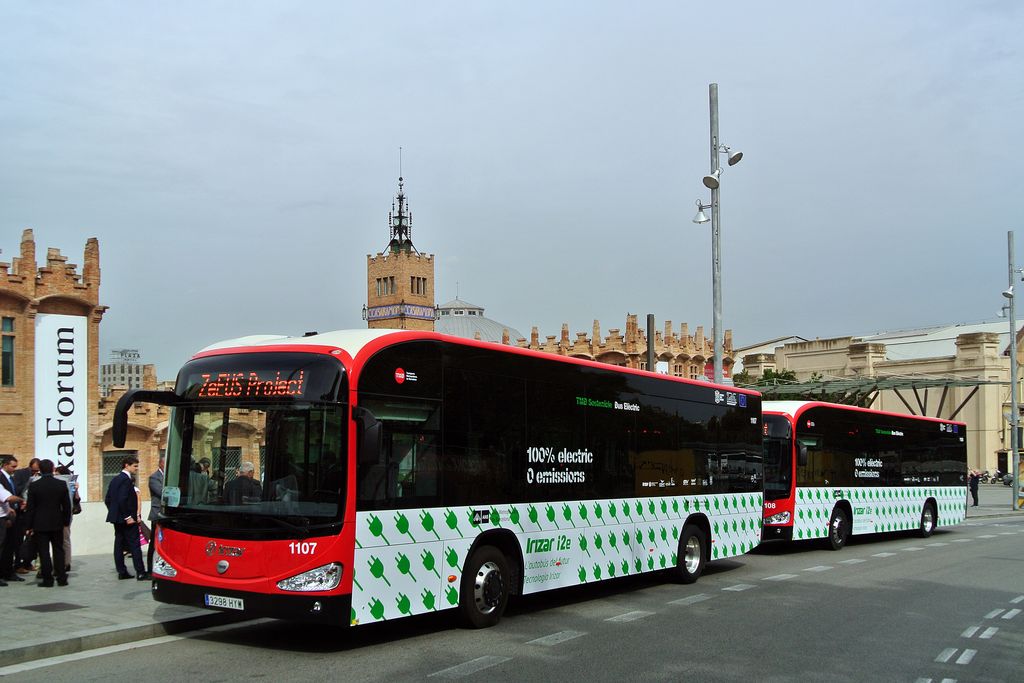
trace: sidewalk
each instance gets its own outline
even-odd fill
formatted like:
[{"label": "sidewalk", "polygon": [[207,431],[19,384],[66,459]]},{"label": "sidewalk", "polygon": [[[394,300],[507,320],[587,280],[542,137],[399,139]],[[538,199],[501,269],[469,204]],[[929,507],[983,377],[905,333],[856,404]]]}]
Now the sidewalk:
[{"label": "sidewalk", "polygon": [[240,620],[237,614],[158,603],[150,595],[151,581],[118,580],[111,554],[74,556],[67,587],[39,588],[34,573],[22,575],[24,582],[8,582],[8,587],[0,587],[0,606],[4,615],[4,665],[10,665],[218,625]]},{"label": "sidewalk", "polygon": [[[9,665],[219,625],[241,620],[238,614],[158,603],[150,595],[150,581],[117,580],[111,553],[74,556],[68,587],[39,588],[33,574],[24,575],[25,581],[0,588],[0,605],[7,620],[4,626],[4,665]],[[1024,515],[1022,511],[1014,512],[1010,506],[1011,490],[1001,485],[981,485],[979,507],[967,507],[967,520]]]}]

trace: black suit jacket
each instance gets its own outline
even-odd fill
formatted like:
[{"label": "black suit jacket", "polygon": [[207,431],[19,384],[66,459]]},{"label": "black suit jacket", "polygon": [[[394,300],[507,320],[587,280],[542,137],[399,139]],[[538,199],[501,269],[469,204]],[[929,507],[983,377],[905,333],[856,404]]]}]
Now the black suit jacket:
[{"label": "black suit jacket", "polygon": [[28,467],[17,469],[13,474],[12,477],[15,487],[15,496],[23,497],[32,474],[31,469]]},{"label": "black suit jacket", "polygon": [[28,496],[28,506],[26,528],[39,532],[53,532],[60,531],[71,523],[72,508],[68,485],[63,480],[59,480],[50,475],[44,475],[29,485]]},{"label": "black suit jacket", "polygon": [[124,524],[128,517],[136,518],[138,513],[138,500],[132,478],[123,471],[115,476],[111,481],[105,497],[105,503],[108,509],[106,521],[113,524]]}]

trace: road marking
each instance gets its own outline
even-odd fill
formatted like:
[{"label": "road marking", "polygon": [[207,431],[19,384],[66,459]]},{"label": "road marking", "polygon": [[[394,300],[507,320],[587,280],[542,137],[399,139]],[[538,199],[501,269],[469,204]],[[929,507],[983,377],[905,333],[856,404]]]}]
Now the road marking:
[{"label": "road marking", "polygon": [[766,577],[762,580],[769,581],[783,581],[798,577],[797,575],[791,574],[780,574],[775,576]]},{"label": "road marking", "polygon": [[852,558],[854,559],[841,560],[839,564],[847,564],[849,565],[863,563],[867,561],[867,560],[859,558]]},{"label": "road marking", "polygon": [[754,585],[748,584],[739,584],[732,586],[721,589],[724,591],[730,591],[739,592],[747,590],[755,587]]},{"label": "road marking", "polygon": [[562,631],[529,641],[525,644],[530,645],[551,646],[577,638],[585,635],[587,633],[570,630]]},{"label": "road marking", "polygon": [[987,619],[992,619],[998,616],[1005,611],[1002,609],[996,609],[987,614],[984,618]]},{"label": "road marking", "polygon": [[921,547],[908,547],[901,550],[908,552],[913,552],[925,550]]},{"label": "road marking", "polygon": [[667,604],[684,606],[695,604],[712,598],[713,596],[705,594],[698,594],[671,601],[670,600]]},{"label": "road marking", "polygon": [[511,660],[511,657],[493,656],[483,656],[458,665],[441,670],[428,675],[430,677],[460,678]]},{"label": "road marking", "polygon": [[944,542],[936,542],[928,544],[928,547],[939,547],[948,545],[948,543]]},{"label": "road marking", "polygon": [[821,572],[833,569],[833,567],[829,566],[821,565],[817,566],[806,568],[802,571],[811,572]]},{"label": "road marking", "polygon": [[654,614],[654,612],[642,611],[632,611],[610,618],[604,620],[606,621],[619,623],[635,621]]},{"label": "road marking", "polygon": [[961,656],[956,660],[956,664],[960,665],[964,665],[969,664],[974,657],[977,653],[977,650],[971,649],[965,649]]},{"label": "road marking", "polygon": [[971,638],[980,628],[980,626],[974,626],[965,630],[960,636],[966,638]]},{"label": "road marking", "polygon": [[[932,678],[918,678],[915,683],[932,683]],[[945,678],[947,679],[942,679],[941,683],[957,683],[957,679],[951,679]]]},{"label": "road marking", "polygon": [[1024,595],[1015,598],[1011,600],[1010,601],[1011,604],[1019,604],[1020,602],[1024,602]]},{"label": "road marking", "polygon": [[992,534],[985,534],[983,535],[979,535],[978,538],[987,538],[985,539],[992,538],[996,538],[996,535]]},{"label": "road marking", "polygon": [[990,627],[983,632],[979,637],[979,639],[991,639],[999,629],[995,627]]},{"label": "road marking", "polygon": [[1000,532],[999,536],[1000,535],[1015,535],[1019,532]]},{"label": "road marking", "polygon": [[944,663],[948,662],[951,657],[957,652],[957,648],[946,648],[935,658],[934,662]]},{"label": "road marking", "polygon": [[877,557],[884,558],[891,557],[895,555],[895,553],[882,552],[880,553],[874,554],[873,557]]},{"label": "road marking", "polygon": [[962,538],[958,539],[953,539],[952,542],[961,543],[966,542],[970,542],[974,539],[966,538]]},{"label": "road marking", "polygon": [[1008,611],[1005,615],[1002,616],[1002,619],[1007,620],[1015,618],[1019,614],[1021,613],[1022,609],[1013,609]]}]

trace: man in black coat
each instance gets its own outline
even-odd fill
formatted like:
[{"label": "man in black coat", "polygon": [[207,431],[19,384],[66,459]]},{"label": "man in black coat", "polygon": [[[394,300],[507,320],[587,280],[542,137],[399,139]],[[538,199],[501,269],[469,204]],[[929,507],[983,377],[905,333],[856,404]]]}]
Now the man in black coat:
[{"label": "man in black coat", "polygon": [[111,480],[104,500],[108,510],[106,521],[114,525],[115,540],[114,545],[114,562],[120,579],[129,579],[134,578],[127,571],[124,559],[124,551],[130,551],[138,581],[149,579],[142,556],[139,535],[139,501],[133,478],[137,475],[139,467],[139,459],[133,456],[126,456],[123,461],[123,470]]},{"label": "man in black coat", "polygon": [[[23,513],[15,517],[13,526],[8,531],[8,540],[0,558],[0,570],[8,580],[18,581],[18,574],[27,574],[33,570],[32,559],[35,555],[34,542],[25,543],[27,517]],[[39,472],[39,458],[32,458],[27,467],[16,469],[11,475],[15,489],[15,495],[24,498],[31,478]],[[23,556],[23,546],[27,547],[29,556],[26,560]],[[16,512],[22,512],[16,508]]]},{"label": "man in black coat", "polygon": [[[44,459],[39,462],[40,478],[28,486],[27,534],[34,537],[40,558],[40,568],[42,576],[41,587],[52,587],[54,583],[54,569],[56,565],[56,577],[58,585],[64,586],[68,585],[63,540],[63,528],[71,523],[72,509],[68,486],[64,481],[53,478],[54,462],[48,459]],[[51,546],[53,553],[51,562]]]}]

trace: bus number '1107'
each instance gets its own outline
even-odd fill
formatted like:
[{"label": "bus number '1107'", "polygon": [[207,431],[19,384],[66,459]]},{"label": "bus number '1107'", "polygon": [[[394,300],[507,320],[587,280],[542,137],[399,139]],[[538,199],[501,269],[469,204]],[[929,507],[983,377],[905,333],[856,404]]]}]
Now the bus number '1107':
[{"label": "bus number '1107'", "polygon": [[316,542],[293,542],[288,544],[292,555],[310,555],[314,554],[317,544]]}]

